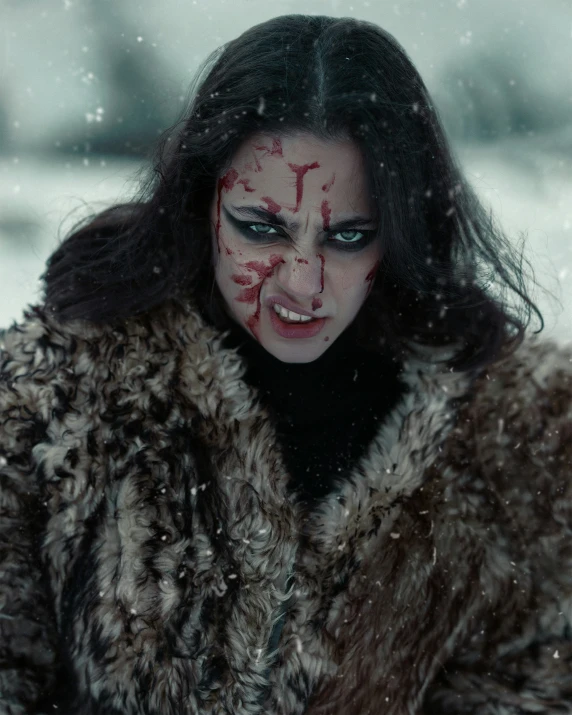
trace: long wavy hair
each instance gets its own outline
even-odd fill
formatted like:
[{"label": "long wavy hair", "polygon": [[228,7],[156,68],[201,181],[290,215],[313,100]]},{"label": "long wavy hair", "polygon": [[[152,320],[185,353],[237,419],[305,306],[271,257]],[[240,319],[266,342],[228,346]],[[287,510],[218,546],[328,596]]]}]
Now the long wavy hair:
[{"label": "long wavy hair", "polygon": [[373,288],[351,327],[359,344],[371,350],[406,352],[413,343],[430,346],[457,346],[447,365],[455,371],[483,368],[520,345],[534,310],[544,327],[542,315],[527,293],[522,254],[518,254],[466,180],[449,145],[437,111],[416,68],[394,37],[374,24],[350,18],[286,15],[258,24],[214,52],[197,74],[185,114],[160,140],[150,170],[135,198],[80,221],[50,257],[43,275],[45,305],[58,319],[113,323],[146,313],[167,299],[190,297],[206,319],[224,331],[230,322],[214,278],[208,212],[218,178],[228,168],[239,145],[255,132],[279,135],[306,132],[323,139],[351,138],[362,151],[385,252]]}]

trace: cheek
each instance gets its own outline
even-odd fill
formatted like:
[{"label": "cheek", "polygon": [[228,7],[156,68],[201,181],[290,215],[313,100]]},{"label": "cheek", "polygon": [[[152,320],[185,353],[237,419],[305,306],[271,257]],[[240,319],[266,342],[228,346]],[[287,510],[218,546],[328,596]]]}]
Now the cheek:
[{"label": "cheek", "polygon": [[335,280],[335,284],[339,286],[341,291],[355,295],[366,294],[368,287],[368,283],[366,277],[370,268],[370,262],[358,266],[354,265],[350,268],[348,267],[340,269]]},{"label": "cheek", "polygon": [[219,229],[218,238],[216,230],[213,223],[211,230],[211,252],[213,264],[219,277],[228,277],[231,273],[236,271],[237,266],[237,262],[243,262],[248,253],[244,251],[244,246],[234,234],[232,228],[223,222]]},{"label": "cheek", "polygon": [[[258,252],[244,243],[231,227],[223,225],[220,233],[222,250],[219,256],[215,254],[216,266],[216,279],[221,291],[234,310],[242,314],[251,310],[259,294],[263,280],[270,275],[279,257],[272,255],[269,266],[263,263]],[[216,236],[213,240],[216,252]]]}]

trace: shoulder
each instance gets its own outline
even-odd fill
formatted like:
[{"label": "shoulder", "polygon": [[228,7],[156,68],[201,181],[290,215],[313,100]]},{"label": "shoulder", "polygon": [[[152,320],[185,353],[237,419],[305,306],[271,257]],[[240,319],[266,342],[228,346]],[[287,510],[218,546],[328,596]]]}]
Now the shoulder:
[{"label": "shoulder", "polygon": [[498,505],[499,514],[503,514],[528,547],[559,531],[562,525],[572,523],[572,346],[528,337],[514,353],[488,368],[475,381],[470,402],[464,407],[456,434],[465,445],[473,485]]},{"label": "shoulder", "polygon": [[3,464],[19,455],[26,459],[30,447],[41,439],[50,420],[53,408],[56,376],[64,369],[69,356],[73,349],[73,344],[65,330],[60,330],[39,306],[32,306],[25,312],[22,320],[0,331],[0,459]]},{"label": "shoulder", "polygon": [[529,336],[513,353],[489,367],[479,375],[473,386],[471,415],[483,437],[492,430],[501,435],[506,429],[513,435],[527,441],[542,439],[545,451],[550,447],[546,426],[566,428],[572,418],[572,344],[562,344]]},{"label": "shoulder", "polygon": [[213,349],[216,333],[206,326],[192,305],[174,300],[165,302],[148,312],[113,325],[99,324],[83,320],[59,321],[42,305],[30,306],[21,321],[0,332],[0,413],[14,415],[34,412],[44,423],[72,402],[77,410],[93,409],[96,402],[103,409],[107,402],[167,403],[172,401],[172,392],[183,380],[194,381],[197,372],[214,361]]},{"label": "shoulder", "polygon": [[477,381],[477,385],[482,395],[491,397],[509,391],[527,402],[535,402],[537,397],[549,391],[557,391],[572,394],[572,343],[564,344],[548,339],[542,339],[535,336],[527,336],[519,347],[509,355],[484,370]]},{"label": "shoulder", "polygon": [[81,374],[98,374],[102,364],[113,362],[113,347],[119,343],[117,332],[108,327],[78,320],[66,322],[57,320],[43,305],[30,305],[21,320],[0,331],[0,411],[5,415],[7,410],[14,416],[16,406],[21,416],[32,413],[39,419],[49,420],[54,394],[77,382]]},{"label": "shoulder", "polygon": [[0,410],[4,412],[16,404],[21,412],[36,410],[44,413],[47,408],[46,395],[53,378],[66,363],[74,349],[74,341],[65,328],[49,318],[45,310],[38,306],[29,306],[20,322],[15,322],[9,327],[0,331]]},{"label": "shoulder", "polygon": [[0,372],[5,384],[8,380],[12,383],[31,381],[38,383],[47,381],[60,371],[73,370],[76,376],[89,372],[96,372],[104,365],[118,367],[125,362],[128,356],[141,363],[147,355],[164,354],[175,349],[177,324],[183,324],[184,309],[165,303],[146,314],[132,318],[116,325],[100,324],[83,320],[61,321],[51,315],[43,305],[32,305],[25,311],[23,319],[0,331]]}]

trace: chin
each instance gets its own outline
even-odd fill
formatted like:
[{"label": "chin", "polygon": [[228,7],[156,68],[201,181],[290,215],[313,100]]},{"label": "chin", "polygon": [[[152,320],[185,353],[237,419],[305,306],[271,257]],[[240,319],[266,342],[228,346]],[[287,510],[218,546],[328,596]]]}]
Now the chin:
[{"label": "chin", "polygon": [[275,345],[271,346],[267,346],[262,343],[261,344],[266,350],[283,363],[300,364],[309,363],[313,362],[323,355],[332,343],[331,341],[321,346],[300,346],[292,345],[291,349],[281,349]]}]

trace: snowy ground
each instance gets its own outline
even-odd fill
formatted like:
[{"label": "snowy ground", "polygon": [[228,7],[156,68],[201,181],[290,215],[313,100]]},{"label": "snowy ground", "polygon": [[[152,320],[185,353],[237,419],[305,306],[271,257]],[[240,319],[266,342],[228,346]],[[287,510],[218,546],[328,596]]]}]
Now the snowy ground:
[{"label": "snowy ground", "polygon": [[[520,231],[527,231],[526,255],[533,265],[537,282],[556,296],[556,300],[538,289],[532,293],[545,318],[544,336],[567,342],[572,340],[572,171],[569,152],[562,151],[561,146],[568,144],[568,137],[545,137],[532,140],[510,139],[487,146],[457,147],[459,158],[468,176],[485,203],[493,209],[499,222],[511,236],[518,237]],[[86,166],[82,158],[58,157],[41,158],[22,155],[17,160],[0,157],[0,326],[4,327],[21,316],[23,308],[38,297],[39,281],[46,258],[57,244],[58,231],[62,234],[91,207],[97,210],[133,192],[138,164],[115,159],[93,158]],[[538,321],[534,320],[530,329],[538,329]]]}]

